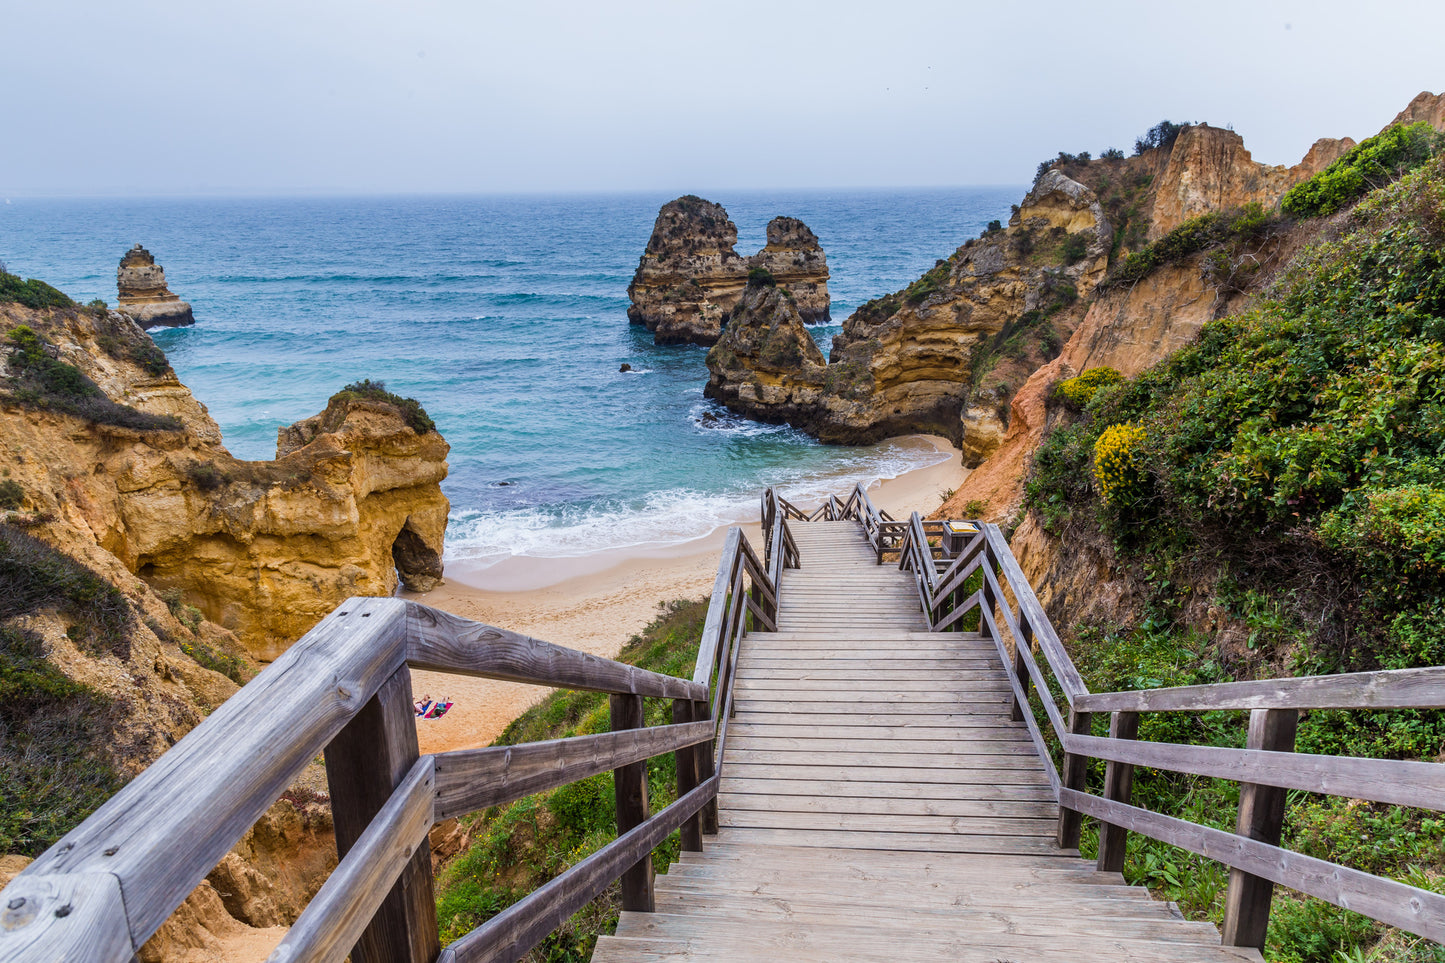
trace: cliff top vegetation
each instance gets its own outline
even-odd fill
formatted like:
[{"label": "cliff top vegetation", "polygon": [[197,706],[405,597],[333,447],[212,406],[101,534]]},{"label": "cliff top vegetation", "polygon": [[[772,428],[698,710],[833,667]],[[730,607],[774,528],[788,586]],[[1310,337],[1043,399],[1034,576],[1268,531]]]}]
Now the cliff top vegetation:
[{"label": "cliff top vegetation", "polygon": [[[1445,253],[1445,158],[1435,157],[1394,183],[1374,191],[1293,262],[1253,310],[1207,324],[1195,342],[1133,379],[1096,385],[1076,416],[1065,413],[1036,455],[1027,495],[1029,508],[1050,531],[1085,542],[1102,532],[1141,599],[1139,618],[1128,624],[1098,622],[1081,627],[1070,647],[1090,687],[1106,690],[1206,683],[1235,679],[1445,664]],[[1429,812],[1300,794],[1292,796],[1284,844],[1294,850],[1445,892],[1445,824]],[[1266,956],[1274,960],[1334,963],[1340,959],[1436,960],[1440,952],[1355,914],[1286,893],[1277,897]],[[1445,716],[1437,712],[1352,713],[1306,713],[1298,730],[1300,752],[1434,760],[1445,748]],[[1218,866],[1141,838],[1131,841],[1130,872],[1203,918],[1219,918],[1225,874]],[[1232,821],[1231,789],[1211,781],[1149,772],[1134,783],[1141,805],[1223,828]],[[1243,746],[1245,725],[1236,713],[1150,715],[1140,738],[1205,745]]]},{"label": "cliff top vegetation", "polygon": [[408,425],[419,435],[436,431],[436,425],[417,399],[403,397],[389,391],[383,381],[374,381],[368,378],[347,385],[330,399],[331,403],[353,400],[364,400],[383,403],[397,410]]}]

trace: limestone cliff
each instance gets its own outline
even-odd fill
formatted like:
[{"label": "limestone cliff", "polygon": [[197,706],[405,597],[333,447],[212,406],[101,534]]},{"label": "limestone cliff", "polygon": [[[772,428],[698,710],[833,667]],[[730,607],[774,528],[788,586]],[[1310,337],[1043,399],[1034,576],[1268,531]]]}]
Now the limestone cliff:
[{"label": "limestone cliff", "polygon": [[[1087,295],[1104,275],[1112,233],[1093,191],[1053,171],[1031,191],[1007,227],[969,242],[907,289],[866,304],[845,321],[823,372],[808,371],[804,360],[789,376],[794,387],[785,397],[761,389],[777,379],[774,371],[747,371],[749,355],[734,350],[739,364],[711,367],[711,393],[735,410],[765,420],[786,420],[828,442],[865,443],[909,431],[928,431],[960,438],[960,415],[980,393],[974,375],[984,361],[1037,341],[1051,316],[1082,295]],[[979,419],[997,419],[991,407]]]},{"label": "limestone cliff", "polygon": [[704,395],[758,420],[806,425],[817,408],[826,381],[826,359],[805,327],[797,298],[770,281],[754,276],[716,345],[709,351],[706,359],[710,376]]},{"label": "limestone cliff", "polygon": [[1174,143],[1156,189],[1151,212],[1148,240],[1158,239],[1189,219],[1211,211],[1221,211],[1256,203],[1272,209],[1289,188],[1325,168],[1356,143],[1350,138],[1325,138],[1316,142],[1300,163],[1292,167],[1266,165],[1253,160],[1239,133],[1199,123],[1183,129]]},{"label": "limestone cliff", "polygon": [[1409,124],[1424,121],[1436,129],[1445,131],[1445,93],[1435,94],[1428,91],[1422,91],[1392,120],[1391,124]]},{"label": "limestone cliff", "polygon": [[341,600],[353,594],[392,594],[399,570],[408,586],[424,591],[437,581],[448,505],[438,486],[446,471],[447,444],[436,431],[415,431],[399,408],[385,400],[343,392],[322,414],[283,431],[276,461],[250,462],[235,459],[222,447],[218,427],[175,376],[148,337],[123,315],[78,309],[39,311],[0,304],[0,334],[23,327],[37,333],[42,348],[93,381],[97,395],[84,404],[119,403],[143,415],[163,417],[155,423],[122,418],[97,423],[65,398],[24,401],[36,392],[7,391],[0,407],[0,459],[25,494],[25,508],[83,535],[155,588],[177,592],[207,618],[236,633],[253,657],[271,660]]},{"label": "limestone cliff", "polygon": [[178,327],[195,324],[191,306],[169,290],[163,269],[142,245],[137,244],[122,257],[117,272],[117,285],[120,310],[133,319],[144,329],[160,326]]},{"label": "limestone cliff", "polygon": [[653,332],[655,344],[715,344],[730,312],[741,298],[751,268],[765,269],[796,296],[805,320],[818,321],[828,319],[827,268],[825,257],[814,233],[796,218],[778,217],[768,224],[768,243],[757,255],[745,260],[736,253],[737,228],[721,206],[690,194],[663,205],[629,288],[629,320]]}]

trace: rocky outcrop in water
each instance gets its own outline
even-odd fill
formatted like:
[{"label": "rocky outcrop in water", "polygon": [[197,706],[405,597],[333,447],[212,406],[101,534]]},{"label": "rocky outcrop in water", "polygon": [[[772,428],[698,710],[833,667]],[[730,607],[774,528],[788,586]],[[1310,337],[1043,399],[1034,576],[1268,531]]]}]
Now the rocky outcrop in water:
[{"label": "rocky outcrop in water", "polygon": [[754,276],[717,343],[709,350],[706,361],[710,375],[704,394],[725,404],[728,408],[758,420],[806,425],[817,414],[826,381],[826,359],[805,326],[798,298],[764,277]]},{"label": "rocky outcrop in water", "polygon": [[820,321],[828,318],[827,262],[815,235],[799,220],[782,216],[768,224],[768,245],[748,260],[736,254],[737,229],[722,206],[689,194],[663,205],[629,288],[629,320],[653,332],[655,344],[715,344],[733,308],[741,299],[750,269],[766,269],[796,297],[806,320]]},{"label": "rocky outcrop in water", "polygon": [[176,327],[195,324],[191,306],[168,289],[163,268],[156,263],[152,255],[137,243],[121,260],[117,272],[117,283],[120,311],[131,317],[144,329],[161,326]]},{"label": "rocky outcrop in water", "polygon": [[[1009,338],[1030,339],[1030,328],[1075,299],[1088,294],[1103,275],[1112,233],[1093,191],[1057,172],[1050,172],[1032,190],[1008,226],[969,242],[907,289],[866,304],[845,321],[824,371],[814,372],[804,362],[789,374],[790,390],[782,394],[778,371],[755,367],[752,355],[732,348],[727,335],[719,345],[730,349],[729,364],[710,364],[710,393],[736,411],[764,420],[785,420],[827,441],[864,444],[895,434],[924,431],[961,438],[961,417],[976,392],[974,369],[1005,348]],[[986,404],[979,420],[997,417]]]},{"label": "rocky outcrop in water", "polygon": [[830,320],[830,301],[827,286],[829,275],[825,254],[816,236],[801,220],[780,215],[767,224],[767,242],[765,247],[749,259],[750,268],[759,268],[768,272],[778,284],[792,295],[799,314],[805,323],[814,324]]}]

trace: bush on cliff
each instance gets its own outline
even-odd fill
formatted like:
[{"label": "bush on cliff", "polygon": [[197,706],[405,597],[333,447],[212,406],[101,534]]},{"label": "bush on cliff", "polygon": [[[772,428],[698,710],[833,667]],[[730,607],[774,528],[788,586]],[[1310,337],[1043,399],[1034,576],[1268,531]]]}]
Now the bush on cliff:
[{"label": "bush on cliff", "polygon": [[1141,280],[1163,265],[1177,262],[1211,247],[1229,242],[1247,242],[1259,239],[1278,225],[1278,217],[1266,211],[1256,202],[1224,212],[1211,212],[1186,221],[1153,243],[1129,255],[1121,265],[1100,286],[1132,283]]},{"label": "bush on cliff", "polygon": [[118,790],[123,782],[106,755],[106,721],[114,707],[112,700],[64,675],[56,666],[45,658],[41,641],[34,633],[0,624],[0,853],[38,856]]},{"label": "bush on cliff", "polygon": [[1409,125],[1394,125],[1379,134],[1360,143],[1319,173],[1287,191],[1281,202],[1282,209],[1290,215],[1303,218],[1329,215],[1372,190],[1382,187],[1403,174],[1420,166],[1440,149],[1445,137],[1424,121]]},{"label": "bush on cliff", "polygon": [[27,325],[19,325],[7,334],[10,376],[5,379],[9,400],[26,407],[59,411],[96,423],[131,429],[175,431],[184,428],[179,419],[168,415],[152,415],[112,401],[95,383],[76,367],[61,361],[51,354],[56,350]]},{"label": "bush on cliff", "polygon": [[[1132,624],[1098,623],[1081,628],[1071,649],[1087,682],[1094,689],[1141,688],[1270,676],[1445,664],[1445,353],[1445,159],[1438,157],[1360,202],[1338,236],[1305,250],[1253,311],[1207,324],[1196,340],[1135,379],[1100,388],[1079,414],[1051,432],[1035,457],[1026,498],[1044,526],[1073,542],[1102,527],[1139,598],[1142,617]],[[1284,836],[1288,848],[1443,890],[1445,821],[1418,810],[1293,793]],[[1277,895],[1266,954],[1269,959],[1326,963],[1363,957],[1363,948],[1379,941],[1378,958],[1435,960],[1436,952],[1354,914],[1283,892]],[[1445,748],[1445,719],[1440,712],[1330,712],[1306,713],[1296,743],[1302,752],[1434,760]],[[1224,875],[1218,866],[1142,838],[1131,838],[1128,876],[1161,890],[1196,916],[1220,917]],[[1152,771],[1136,777],[1134,796],[1149,808],[1232,830],[1234,785]],[[1161,741],[1243,746],[1246,720],[1239,713],[1151,714],[1140,737]],[[1101,439],[1131,424],[1129,498],[1109,498],[1095,481]]]},{"label": "bush on cliff", "polygon": [[383,381],[373,381],[368,378],[347,385],[329,400],[333,402],[358,399],[382,402],[396,408],[408,425],[419,435],[435,431],[436,425],[416,399],[403,397],[388,391]]},{"label": "bush on cliff", "polygon": [[[615,814],[611,776],[601,775],[464,818],[475,842],[443,871],[438,883],[438,918],[444,945],[453,941],[615,839]],[[626,645],[617,660],[669,675],[691,677],[707,607],[706,603],[678,601],[665,606],[657,619]],[[608,697],[602,694],[564,691],[550,696],[511,723],[495,744],[507,745],[609,731]],[[589,904],[543,942],[527,959],[549,963],[570,963],[589,959],[597,936],[614,931],[621,902],[616,883],[605,894]],[[648,793],[653,813],[675,800],[676,776],[674,757],[669,753],[648,762]],[[654,867],[660,872],[678,856],[679,844],[675,833],[653,852]],[[646,719],[648,726],[672,722],[667,700],[647,700]]]},{"label": "bush on cliff", "polygon": [[57,308],[71,307],[75,303],[61,291],[37,279],[22,280],[19,276],[7,273],[0,269],[0,302],[13,302],[32,309]]}]

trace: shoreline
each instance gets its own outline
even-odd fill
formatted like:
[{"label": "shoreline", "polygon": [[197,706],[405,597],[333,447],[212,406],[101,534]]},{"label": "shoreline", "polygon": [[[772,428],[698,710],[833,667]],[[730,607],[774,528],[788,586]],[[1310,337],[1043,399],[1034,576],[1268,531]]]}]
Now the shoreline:
[{"label": "shoreline", "polygon": [[[702,538],[671,547],[646,547],[564,558],[515,558],[481,570],[468,570],[464,562],[450,563],[446,580],[429,594],[402,592],[401,596],[466,618],[609,658],[657,616],[659,603],[704,597],[711,591],[728,525]],[[428,753],[488,745],[520,714],[551,691],[545,687],[414,670],[414,695],[453,698],[453,708],[440,720],[417,720],[420,751]],[[940,506],[944,491],[957,488],[969,472],[961,464],[961,452],[943,437],[919,435],[906,437],[928,442],[948,459],[875,483],[867,489],[875,505],[899,518],[914,510],[926,513]],[[746,537],[760,549],[760,521],[741,522]],[[453,576],[452,565],[463,569]]]}]

